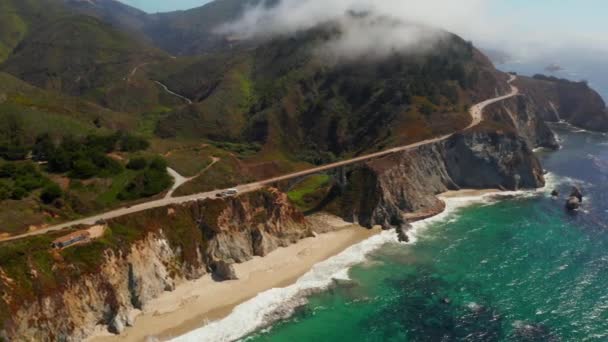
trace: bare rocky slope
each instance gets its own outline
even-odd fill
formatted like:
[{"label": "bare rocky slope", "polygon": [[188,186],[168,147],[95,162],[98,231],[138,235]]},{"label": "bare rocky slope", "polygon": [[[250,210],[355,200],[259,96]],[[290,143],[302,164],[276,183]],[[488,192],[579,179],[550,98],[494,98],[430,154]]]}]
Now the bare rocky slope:
[{"label": "bare rocky slope", "polygon": [[[108,222],[108,229],[103,239],[84,246],[75,246],[62,251],[50,250],[45,238],[24,240],[21,244],[29,244],[28,254],[13,245],[4,245],[0,273],[1,315],[0,340],[15,341],[79,341],[91,334],[97,324],[106,324],[111,332],[120,332],[133,321],[135,309],[142,309],[152,299],[167,291],[171,291],[181,282],[198,278],[209,272],[220,278],[233,276],[231,263],[247,261],[254,256],[264,256],[276,248],[289,245],[303,238],[313,236],[312,226],[288,201],[286,195],[271,188],[229,199],[209,200],[132,215]],[[19,264],[28,266],[17,270]]]}]

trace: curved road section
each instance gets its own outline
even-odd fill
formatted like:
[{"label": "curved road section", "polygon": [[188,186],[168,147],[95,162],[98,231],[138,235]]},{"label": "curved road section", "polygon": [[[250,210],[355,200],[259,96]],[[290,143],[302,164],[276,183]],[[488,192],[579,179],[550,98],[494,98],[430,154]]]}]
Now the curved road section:
[{"label": "curved road section", "polygon": [[[93,225],[100,221],[108,220],[134,213],[156,208],[196,201],[204,199],[215,198],[217,194],[225,190],[215,190],[183,197],[169,197],[115,210],[97,215],[53,226],[43,229],[2,239],[0,241],[10,241],[32,236],[44,234],[50,232],[57,231],[78,225]],[[449,138],[456,133],[446,135],[404,146],[394,148],[314,168],[248,184],[242,185],[236,187],[240,193],[244,193],[254,191],[271,184],[282,181],[309,175],[325,171],[374,159],[399,152],[406,151],[425,145],[438,142]],[[511,84],[517,78],[512,74],[508,82],[511,87],[511,92],[505,95],[486,100],[471,107],[470,112],[472,119],[472,123],[463,130],[467,130],[479,124],[483,119],[483,111],[487,106],[519,95],[519,89]]]}]

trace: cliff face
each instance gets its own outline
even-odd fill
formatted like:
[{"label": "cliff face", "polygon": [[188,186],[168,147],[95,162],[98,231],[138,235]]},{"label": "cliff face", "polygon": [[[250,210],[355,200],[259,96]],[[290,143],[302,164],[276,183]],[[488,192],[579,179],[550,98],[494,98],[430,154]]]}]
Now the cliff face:
[{"label": "cliff face", "polygon": [[379,225],[386,229],[400,226],[409,221],[421,219],[435,215],[444,209],[444,203],[435,196],[440,193],[461,188],[497,188],[510,190],[542,187],[544,183],[542,167],[524,139],[512,133],[482,131],[455,135],[450,139],[371,161],[362,166],[350,170],[342,187],[338,192],[337,198],[330,207],[332,211],[348,220],[352,220],[368,227]]},{"label": "cliff face", "polygon": [[521,95],[489,106],[486,111],[486,120],[499,122],[518,134],[526,141],[531,148],[542,147],[556,150],[559,146],[556,137],[543,118],[541,114],[546,112],[546,105],[551,105],[545,102],[541,103],[537,102],[534,98],[526,93]]},{"label": "cliff face", "polygon": [[[99,241],[58,251],[50,250],[50,243],[17,251],[0,262],[0,303],[1,309],[0,340],[65,341],[78,341],[91,334],[97,324],[108,325],[110,331],[119,332],[132,323],[136,312],[164,292],[173,290],[180,282],[197,278],[208,272],[230,273],[231,263],[244,261],[256,256],[263,256],[280,246],[285,246],[305,237],[312,236],[312,229],[301,213],[289,204],[285,195],[271,189],[223,200],[208,200],[132,215],[109,222],[105,236]],[[33,259],[43,258],[46,252],[51,256],[43,263]],[[16,269],[15,265],[24,265],[23,269]],[[25,246],[29,241],[23,241],[20,246]]]},{"label": "cliff face", "polygon": [[518,78],[517,84],[528,99],[536,108],[536,113],[540,119],[551,122],[555,122],[563,120],[573,125],[586,129],[596,131],[608,131],[608,111],[605,103],[599,94],[592,89],[584,82],[572,82],[565,80],[539,76],[534,78],[522,77]]}]

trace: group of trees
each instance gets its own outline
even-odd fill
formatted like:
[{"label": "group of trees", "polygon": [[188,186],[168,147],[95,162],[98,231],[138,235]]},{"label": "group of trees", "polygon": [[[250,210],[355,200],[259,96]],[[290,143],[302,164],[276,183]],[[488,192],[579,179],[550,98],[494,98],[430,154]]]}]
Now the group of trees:
[{"label": "group of trees", "polygon": [[0,201],[8,199],[20,200],[26,197],[35,190],[42,189],[40,196],[41,200],[46,204],[50,204],[63,195],[61,188],[55,183],[50,180],[41,173],[35,164],[28,162],[18,164],[6,162],[0,166]]},{"label": "group of trees", "polygon": [[71,178],[80,179],[88,179],[94,177],[109,177],[122,172],[122,165],[117,161],[107,156],[107,154],[115,151],[134,152],[145,149],[149,146],[146,140],[124,133],[117,133],[109,135],[90,135],[81,140],[71,137],[64,137],[59,144],[55,144],[48,134],[38,136],[32,148],[32,156],[34,160],[48,162],[48,171],[54,173],[67,173]]},{"label": "group of trees", "polygon": [[122,200],[131,200],[153,196],[162,192],[172,184],[172,178],[167,172],[167,164],[165,160],[160,157],[155,157],[150,160],[147,160],[143,158],[135,158],[129,161],[127,168],[140,171],[130,183],[119,193],[118,198]]},{"label": "group of trees", "polygon": [[[113,152],[135,152],[147,149],[150,145],[145,139],[123,132],[104,135],[91,135],[81,138],[66,136],[60,139],[54,139],[50,134],[39,134],[34,141],[28,138],[18,117],[9,115],[1,128],[0,137],[0,201],[8,199],[20,200],[30,196],[32,192],[37,191],[43,203],[51,204],[64,195],[59,185],[50,180],[43,172],[66,174],[73,179],[87,179],[95,177],[106,178],[119,174],[124,171],[123,164],[107,155]],[[159,158],[149,161],[144,158],[133,158],[127,166],[128,169],[140,171],[133,181],[124,190],[121,196],[125,199],[132,199],[160,193],[171,184],[171,177],[167,174],[165,160]]]}]

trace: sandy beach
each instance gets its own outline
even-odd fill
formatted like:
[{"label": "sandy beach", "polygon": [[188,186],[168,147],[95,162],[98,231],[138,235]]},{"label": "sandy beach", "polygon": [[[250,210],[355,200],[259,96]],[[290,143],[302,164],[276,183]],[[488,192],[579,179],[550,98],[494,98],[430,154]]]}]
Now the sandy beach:
[{"label": "sandy beach", "polygon": [[472,197],[476,197],[491,194],[498,194],[504,191],[497,189],[480,189],[482,190],[474,189],[461,189],[463,190],[449,191],[441,194],[437,197],[444,198],[453,198]]},{"label": "sandy beach", "polygon": [[379,229],[368,230],[327,215],[312,217],[313,225],[325,224],[337,230],[321,234],[313,238],[308,238],[286,248],[279,248],[263,258],[257,257],[249,261],[235,266],[239,279],[234,281],[216,282],[207,275],[198,280],[184,283],[178,286],[175,291],[166,293],[153,301],[138,316],[133,327],[127,328],[125,332],[118,336],[103,332],[101,326],[99,333],[87,340],[96,342],[115,341],[128,341],[167,340],[203,326],[208,322],[225,317],[238,305],[254,297],[259,293],[272,288],[284,287],[293,283],[318,263],[340,253],[347,248],[379,233]]},{"label": "sandy beach", "polygon": [[[230,314],[236,306],[271,288],[279,288],[291,285],[315,265],[380,232],[379,228],[369,230],[346,222],[334,216],[322,214],[308,218],[321,231],[330,230],[313,238],[304,239],[288,247],[277,249],[265,257],[257,257],[247,262],[234,265],[239,279],[233,281],[215,282],[209,274],[197,280],[181,284],[172,292],[167,292],[147,305],[143,312],[134,312],[138,315],[134,326],[127,328],[122,335],[113,335],[105,331],[105,327],[99,327],[99,332],[88,340],[89,342],[132,341],[164,341],[204,326],[209,322],[220,319]],[[444,199],[481,196],[502,191],[497,189],[488,189],[482,190],[464,189],[440,194],[439,197]]]}]

